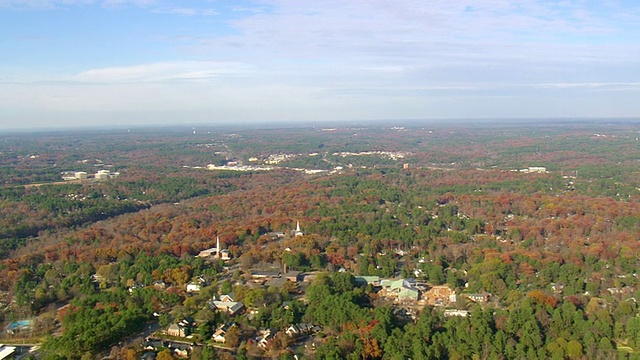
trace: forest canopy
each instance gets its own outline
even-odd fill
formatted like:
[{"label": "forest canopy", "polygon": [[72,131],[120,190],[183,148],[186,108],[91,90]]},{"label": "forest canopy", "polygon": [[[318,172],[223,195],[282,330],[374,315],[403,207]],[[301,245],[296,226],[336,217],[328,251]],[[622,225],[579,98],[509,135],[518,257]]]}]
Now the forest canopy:
[{"label": "forest canopy", "polygon": [[[147,327],[166,327],[184,319],[194,319],[192,358],[271,357],[390,359],[422,358],[431,359],[581,359],[640,358],[640,337],[638,271],[640,264],[640,181],[638,127],[633,123],[602,124],[595,122],[550,127],[525,125],[378,127],[339,128],[219,129],[196,134],[180,129],[126,133],[72,134],[53,133],[0,136],[0,257],[1,317],[7,325],[18,319],[37,319],[31,332],[3,336],[33,337],[48,358],[91,358],[112,353],[142,355],[143,348],[128,341]],[[252,273],[275,269],[309,275],[311,280],[256,282]],[[232,293],[247,309],[237,316],[215,311],[209,302]],[[391,287],[371,279],[405,280],[407,295],[416,290],[416,302],[390,301]],[[213,333],[233,321],[231,346],[214,348]],[[306,340],[283,335],[290,326],[309,323],[318,328]],[[217,246],[217,238],[230,260],[200,258],[200,251]],[[279,331],[264,349],[256,341],[260,329]],[[455,300],[434,301],[434,288],[455,293]],[[62,173],[87,172],[88,179],[64,181]],[[102,180],[92,175],[99,168],[117,175]],[[203,284],[196,294],[187,291],[189,284]]]}]

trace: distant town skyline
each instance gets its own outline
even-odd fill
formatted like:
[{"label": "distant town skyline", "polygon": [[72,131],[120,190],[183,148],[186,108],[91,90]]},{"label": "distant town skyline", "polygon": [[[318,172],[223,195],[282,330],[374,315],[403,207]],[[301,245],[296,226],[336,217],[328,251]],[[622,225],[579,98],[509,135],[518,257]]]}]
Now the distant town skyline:
[{"label": "distant town skyline", "polygon": [[635,1],[549,0],[493,0],[305,1],[283,0],[238,1],[140,0],[0,0],[0,126],[6,129],[19,128],[126,125],[293,121],[298,122],[424,119],[551,118],[640,118],[640,3]]}]

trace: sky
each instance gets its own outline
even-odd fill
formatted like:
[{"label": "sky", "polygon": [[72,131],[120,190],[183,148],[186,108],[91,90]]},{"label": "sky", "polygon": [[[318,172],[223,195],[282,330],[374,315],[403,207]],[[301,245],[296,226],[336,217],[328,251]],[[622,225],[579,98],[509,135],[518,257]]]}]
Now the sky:
[{"label": "sky", "polygon": [[256,1],[174,0],[0,0],[0,129],[41,127],[263,122],[280,121],[311,122],[325,121],[540,118],[640,118],[640,2],[636,0],[386,0],[260,0]]}]

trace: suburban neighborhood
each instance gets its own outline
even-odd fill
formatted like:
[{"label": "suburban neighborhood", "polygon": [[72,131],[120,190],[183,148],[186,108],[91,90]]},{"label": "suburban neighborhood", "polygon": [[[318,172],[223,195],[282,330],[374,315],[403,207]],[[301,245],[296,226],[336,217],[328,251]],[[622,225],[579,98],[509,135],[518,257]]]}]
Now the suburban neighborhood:
[{"label": "suburban neighborhood", "polygon": [[[228,250],[224,249],[218,236],[216,240],[216,247],[204,249],[197,256],[213,266],[222,265],[222,272],[214,278],[206,279],[202,276],[195,277],[181,290],[166,286],[163,282],[156,281],[149,286],[162,291],[182,291],[187,297],[185,301],[202,297],[203,293],[212,294],[198,313],[182,318],[177,318],[170,313],[161,317],[175,319],[170,324],[149,335],[141,345],[149,358],[161,351],[168,350],[176,357],[187,357],[197,349],[208,346],[234,354],[241,342],[252,356],[272,356],[289,352],[313,354],[314,349],[325,341],[331,330],[320,325],[296,320],[292,317],[290,321],[283,319],[279,327],[257,327],[262,312],[268,307],[275,306],[264,299],[255,299],[252,294],[278,293],[277,311],[292,313],[292,305],[307,303],[306,290],[320,276],[331,275],[324,271],[301,271],[288,269],[287,264],[270,264],[242,269],[237,258],[232,258]],[[499,306],[499,302],[488,293],[458,293],[448,285],[434,285],[420,279],[396,277],[385,278],[371,275],[355,275],[343,267],[333,271],[351,277],[353,285],[365,289],[375,301],[371,306],[390,306],[396,314],[401,314],[409,321],[415,321],[417,314],[426,308],[440,308],[445,317],[457,316],[468,317],[470,304],[480,304],[484,306]],[[288,233],[265,234],[281,241],[283,246],[292,240],[306,236],[297,220],[295,229]],[[206,329],[203,324],[211,322],[209,318],[199,319],[197,314],[214,316],[218,324],[215,328]],[[135,284],[129,290],[134,291],[142,286]],[[282,252],[291,252],[287,246]],[[401,273],[396,268],[396,276]],[[403,256],[396,255],[400,261]]]}]

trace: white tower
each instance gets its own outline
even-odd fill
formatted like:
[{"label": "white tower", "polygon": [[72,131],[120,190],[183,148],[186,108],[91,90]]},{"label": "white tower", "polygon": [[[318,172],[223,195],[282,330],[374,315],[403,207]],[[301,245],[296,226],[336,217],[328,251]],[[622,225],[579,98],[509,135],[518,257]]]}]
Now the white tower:
[{"label": "white tower", "polygon": [[301,230],[299,221],[297,221],[297,224],[296,229],[294,233],[295,236],[303,236],[303,232]]},{"label": "white tower", "polygon": [[217,240],[216,253],[216,258],[220,258],[220,252],[221,248],[220,247],[220,241],[219,236],[217,236]]}]

